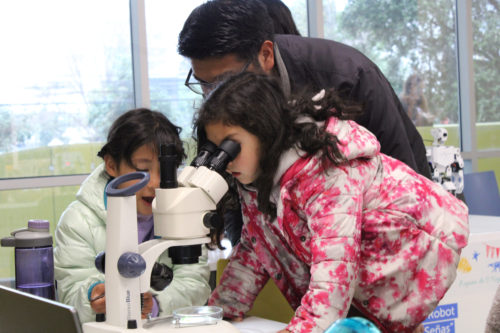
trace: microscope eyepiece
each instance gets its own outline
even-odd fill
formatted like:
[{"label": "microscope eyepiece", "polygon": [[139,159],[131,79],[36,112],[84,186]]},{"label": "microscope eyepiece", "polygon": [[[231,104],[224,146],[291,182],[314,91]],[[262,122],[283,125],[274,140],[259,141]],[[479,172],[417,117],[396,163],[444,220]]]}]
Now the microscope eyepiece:
[{"label": "microscope eyepiece", "polygon": [[209,169],[213,170],[221,174],[227,169],[227,165],[237,157],[241,150],[241,148],[239,144],[233,141],[225,139],[219,146],[217,150],[213,157],[208,161],[208,165],[206,165]]},{"label": "microscope eyepiece", "polygon": [[213,143],[210,141],[208,141],[203,144],[197,157],[192,161],[191,166],[198,168],[200,166],[202,166],[206,164],[209,159],[217,150],[217,146]]},{"label": "microscope eyepiece", "polygon": [[172,144],[160,145],[160,154],[159,158],[160,166],[160,188],[165,189],[178,187],[177,176],[177,157],[175,154],[175,144],[171,143]]},{"label": "microscope eyepiece", "polygon": [[240,152],[241,148],[239,144],[231,140],[225,139],[218,147],[218,149],[221,150],[225,151],[230,157],[231,161],[235,159]]}]

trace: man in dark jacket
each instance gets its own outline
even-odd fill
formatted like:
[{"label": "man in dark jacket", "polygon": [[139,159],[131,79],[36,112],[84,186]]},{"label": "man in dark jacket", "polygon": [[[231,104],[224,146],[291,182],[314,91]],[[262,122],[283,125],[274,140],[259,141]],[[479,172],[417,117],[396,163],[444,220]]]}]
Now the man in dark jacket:
[{"label": "man in dark jacket", "polygon": [[276,76],[281,80],[283,89],[287,95],[292,96],[305,90],[316,93],[324,89],[335,89],[342,97],[364,104],[364,115],[356,119],[357,123],[371,131],[381,143],[381,152],[405,163],[414,170],[430,179],[431,175],[422,138],[405,112],[397,96],[388,81],[376,65],[356,49],[334,41],[289,35],[274,35],[273,24],[264,7],[258,0],[211,0],[194,9],[188,18],[179,36],[178,50],[180,54],[190,59],[192,66],[185,84],[195,92],[208,94],[225,76],[247,70]]}]

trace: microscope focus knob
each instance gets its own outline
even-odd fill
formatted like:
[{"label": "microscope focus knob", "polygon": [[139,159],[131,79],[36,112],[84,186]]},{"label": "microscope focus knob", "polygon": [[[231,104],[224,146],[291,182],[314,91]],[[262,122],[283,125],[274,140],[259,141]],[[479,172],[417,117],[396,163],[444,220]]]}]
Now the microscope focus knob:
[{"label": "microscope focus knob", "polygon": [[203,223],[206,228],[211,229],[217,229],[222,226],[224,222],[222,218],[219,214],[213,212],[209,212],[203,216]]},{"label": "microscope focus knob", "polygon": [[166,265],[161,263],[155,262],[151,274],[151,280],[150,284],[152,289],[156,291],[161,291],[165,289],[172,282],[174,274],[172,269]]},{"label": "microscope focus knob", "polygon": [[122,254],[119,259],[117,264],[120,275],[126,278],[136,278],[143,274],[146,268],[146,262],[144,258],[140,254],[132,252],[127,252]]},{"label": "microscope focus knob", "polygon": [[103,274],[105,273],[105,253],[106,252],[102,251],[95,257],[95,265],[98,271]]}]

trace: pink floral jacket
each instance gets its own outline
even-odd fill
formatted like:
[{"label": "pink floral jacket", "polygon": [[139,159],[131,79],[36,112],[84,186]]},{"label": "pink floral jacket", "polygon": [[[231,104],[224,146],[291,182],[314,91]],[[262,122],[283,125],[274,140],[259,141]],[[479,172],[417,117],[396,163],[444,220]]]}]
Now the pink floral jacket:
[{"label": "pink floral jacket", "polygon": [[345,317],[351,304],[385,328],[388,332],[412,332],[435,308],[455,279],[461,251],[467,244],[469,232],[467,207],[440,186],[417,174],[403,163],[379,153],[379,144],[372,134],[355,123],[331,118],[327,130],[336,134],[342,143],[340,147],[350,163],[346,166],[323,169],[317,155],[302,159],[296,149],[282,155],[279,173],[275,179],[278,218],[271,222],[258,210],[255,191],[241,188],[244,227],[241,240],[218,286],[209,299],[209,304],[222,307],[227,317],[242,316],[251,308],[256,297],[271,276],[296,313],[287,328],[291,332],[324,332],[335,320]]}]

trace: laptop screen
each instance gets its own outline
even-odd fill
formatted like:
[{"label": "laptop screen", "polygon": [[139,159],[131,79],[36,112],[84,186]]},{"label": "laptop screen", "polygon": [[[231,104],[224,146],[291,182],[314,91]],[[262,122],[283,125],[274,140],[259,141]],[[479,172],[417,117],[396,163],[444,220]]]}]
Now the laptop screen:
[{"label": "laptop screen", "polygon": [[82,333],[81,325],[75,308],[53,301],[5,287],[0,285],[0,332],[5,333]]}]

